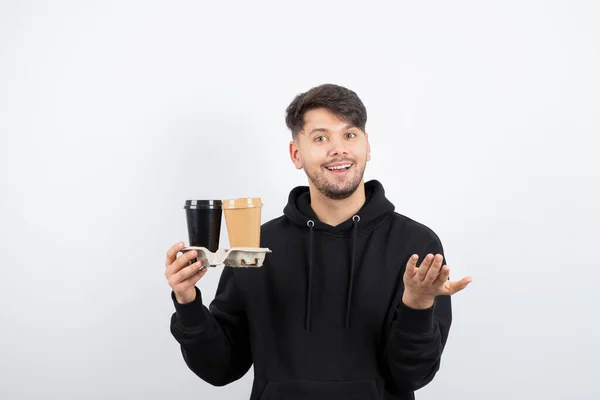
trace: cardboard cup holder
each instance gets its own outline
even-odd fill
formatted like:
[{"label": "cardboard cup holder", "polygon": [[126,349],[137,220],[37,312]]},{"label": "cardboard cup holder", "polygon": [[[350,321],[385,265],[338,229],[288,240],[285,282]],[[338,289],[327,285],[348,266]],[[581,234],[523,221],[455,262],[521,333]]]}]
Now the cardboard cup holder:
[{"label": "cardboard cup holder", "polygon": [[193,250],[197,250],[197,259],[201,260],[204,266],[215,267],[221,265],[228,267],[235,267],[239,268],[252,267],[261,267],[263,264],[267,253],[271,253],[271,249],[265,248],[237,247],[233,247],[229,249],[219,249],[215,252],[212,252],[205,247],[195,246],[187,246],[180,251],[183,253]]}]

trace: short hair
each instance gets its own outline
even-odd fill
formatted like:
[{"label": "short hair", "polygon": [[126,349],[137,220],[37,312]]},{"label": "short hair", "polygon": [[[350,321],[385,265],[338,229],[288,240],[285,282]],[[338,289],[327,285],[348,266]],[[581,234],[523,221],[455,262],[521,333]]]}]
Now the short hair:
[{"label": "short hair", "polygon": [[291,131],[294,139],[304,126],[304,116],[307,111],[319,108],[325,108],[344,121],[349,123],[364,131],[366,126],[367,118],[367,111],[362,101],[354,91],[338,85],[332,84],[324,84],[312,88],[306,92],[298,94],[286,109],[286,125]]}]

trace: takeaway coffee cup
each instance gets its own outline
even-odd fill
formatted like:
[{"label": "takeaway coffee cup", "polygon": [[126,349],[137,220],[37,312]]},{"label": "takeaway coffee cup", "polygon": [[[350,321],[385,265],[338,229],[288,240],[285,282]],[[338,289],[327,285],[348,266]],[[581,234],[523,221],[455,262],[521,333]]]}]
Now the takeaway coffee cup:
[{"label": "takeaway coffee cup", "polygon": [[239,247],[260,248],[261,213],[262,203],[260,198],[238,198],[234,199],[223,200],[222,206],[225,217],[229,240],[231,247]]},{"label": "takeaway coffee cup", "polygon": [[219,239],[221,230],[222,214],[222,200],[186,200],[184,207],[186,214],[187,224],[190,246],[206,247],[210,252],[216,252],[219,248]]}]

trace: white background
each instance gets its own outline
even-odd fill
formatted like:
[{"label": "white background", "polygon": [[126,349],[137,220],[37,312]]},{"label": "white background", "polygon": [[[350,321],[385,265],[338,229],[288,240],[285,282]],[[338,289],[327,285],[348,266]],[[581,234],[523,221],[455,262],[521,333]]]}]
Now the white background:
[{"label": "white background", "polygon": [[[249,396],[253,373],[226,387],[214,388],[195,377],[185,366],[168,326],[173,308],[164,274],[164,255],[170,244],[187,239],[183,203],[186,199],[258,196],[264,200],[263,222],[280,215],[292,186],[306,183],[304,172],[295,170],[288,156],[289,133],[284,124],[284,109],[296,94],[322,83],[337,83],[355,90],[367,106],[372,155],[365,177],[380,179],[399,212],[428,225],[441,237],[454,278],[473,275],[472,285],[454,298],[454,323],[440,372],[431,384],[417,393],[418,399],[596,399],[600,394],[597,365],[600,354],[598,230],[600,121],[600,4],[594,1],[454,1],[354,2],[74,1],[3,1],[0,7],[0,242],[1,260],[0,399],[243,399]],[[221,268],[215,269],[200,282],[206,304],[212,300]]]}]

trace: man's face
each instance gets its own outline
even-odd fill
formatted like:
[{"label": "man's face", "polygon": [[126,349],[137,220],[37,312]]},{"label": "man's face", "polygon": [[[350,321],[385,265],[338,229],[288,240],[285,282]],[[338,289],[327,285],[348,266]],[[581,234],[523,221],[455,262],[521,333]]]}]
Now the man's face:
[{"label": "man's face", "polygon": [[325,108],[309,110],[305,114],[305,123],[304,128],[290,144],[290,155],[296,167],[304,170],[311,183],[325,196],[332,199],[344,199],[354,193],[362,181],[366,163],[370,158],[370,148],[367,135],[360,129],[351,125],[347,121],[343,121]]}]

